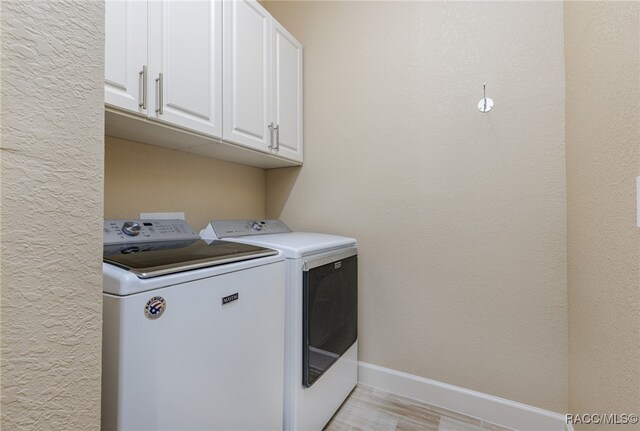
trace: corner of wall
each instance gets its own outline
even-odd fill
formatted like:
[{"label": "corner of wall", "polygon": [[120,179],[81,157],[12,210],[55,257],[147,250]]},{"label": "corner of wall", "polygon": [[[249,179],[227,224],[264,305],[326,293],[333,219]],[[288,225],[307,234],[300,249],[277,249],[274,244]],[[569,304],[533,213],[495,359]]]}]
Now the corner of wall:
[{"label": "corner of wall", "polygon": [[102,294],[102,234],[104,123],[104,2],[93,1],[68,3],[16,0],[2,3],[0,53],[2,65],[0,115],[2,137],[0,175],[1,294],[0,319],[2,358],[0,388],[2,393],[0,425],[7,429],[35,429],[40,428],[74,430],[100,429]]}]

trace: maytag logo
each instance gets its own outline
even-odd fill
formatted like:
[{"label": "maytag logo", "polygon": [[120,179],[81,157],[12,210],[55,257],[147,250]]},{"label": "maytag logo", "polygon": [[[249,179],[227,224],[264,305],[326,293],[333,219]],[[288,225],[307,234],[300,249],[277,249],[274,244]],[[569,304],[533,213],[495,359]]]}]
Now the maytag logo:
[{"label": "maytag logo", "polygon": [[340,260],[338,263],[337,261],[334,265],[334,269],[338,269],[341,268],[342,263],[341,262]]},{"label": "maytag logo", "polygon": [[239,296],[238,292],[233,294],[225,297],[222,297],[222,305],[224,305],[234,301],[238,300]]}]

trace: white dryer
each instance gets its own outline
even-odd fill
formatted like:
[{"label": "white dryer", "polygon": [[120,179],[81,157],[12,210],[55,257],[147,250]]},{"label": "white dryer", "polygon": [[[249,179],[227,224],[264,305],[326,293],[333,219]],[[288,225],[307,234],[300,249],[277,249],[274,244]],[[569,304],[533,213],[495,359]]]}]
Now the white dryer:
[{"label": "white dryer", "polygon": [[283,389],[284,303],[285,266],[283,256],[276,250],[224,241],[204,242],[183,220],[105,220],[104,225],[104,254],[102,416],[102,431],[219,430],[282,430]]},{"label": "white dryer", "polygon": [[221,239],[280,250],[286,259],[286,280],[284,429],[291,431],[320,431],[332,417],[357,383],[357,244],[354,238],[314,233],[293,232],[280,220],[222,220],[209,223],[199,234],[205,240],[217,240]]}]

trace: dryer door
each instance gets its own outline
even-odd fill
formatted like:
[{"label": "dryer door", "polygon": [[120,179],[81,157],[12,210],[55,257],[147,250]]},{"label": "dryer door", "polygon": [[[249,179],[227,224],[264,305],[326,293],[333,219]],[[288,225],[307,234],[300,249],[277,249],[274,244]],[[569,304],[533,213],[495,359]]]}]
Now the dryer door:
[{"label": "dryer door", "polygon": [[351,249],[316,259],[305,261],[303,272],[303,382],[305,387],[310,387],[357,340],[357,249]]}]

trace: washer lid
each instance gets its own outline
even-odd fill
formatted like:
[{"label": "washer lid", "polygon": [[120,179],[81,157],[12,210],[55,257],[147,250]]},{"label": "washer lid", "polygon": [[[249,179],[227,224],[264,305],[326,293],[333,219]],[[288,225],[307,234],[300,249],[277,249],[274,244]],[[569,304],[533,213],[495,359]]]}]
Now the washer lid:
[{"label": "washer lid", "polygon": [[149,278],[184,271],[279,254],[277,251],[259,246],[225,241],[214,241],[208,244],[201,240],[187,240],[183,241],[157,242],[128,244],[105,245],[103,249],[103,258],[104,262],[120,267],[131,272],[140,278]]},{"label": "washer lid", "polygon": [[356,240],[352,238],[327,234],[298,232],[273,234],[258,236],[246,236],[233,238],[232,240],[244,243],[281,250],[284,257],[296,259],[311,254],[343,248],[356,246]]}]

